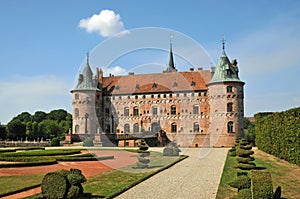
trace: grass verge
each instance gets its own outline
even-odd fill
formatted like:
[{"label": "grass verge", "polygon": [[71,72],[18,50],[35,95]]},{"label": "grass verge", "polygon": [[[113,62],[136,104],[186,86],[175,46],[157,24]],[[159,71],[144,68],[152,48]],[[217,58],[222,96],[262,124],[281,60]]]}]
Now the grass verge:
[{"label": "grass verge", "polygon": [[[260,168],[264,168],[271,173],[273,185],[274,192],[277,186],[281,186],[282,190],[282,197],[284,198],[295,199],[299,197],[300,193],[300,167],[294,164],[292,164],[256,149],[254,149],[255,164]],[[240,170],[233,168],[238,164],[234,157],[227,155],[227,158],[224,167],[216,199],[227,199],[231,197],[236,194],[236,189],[231,187],[226,183],[232,182],[236,177],[236,173]]]},{"label": "grass verge", "polygon": [[149,165],[149,169],[133,169],[134,165],[128,166],[123,168],[119,170],[113,170],[109,172],[102,173],[96,176],[89,178],[87,182],[83,185],[85,193],[91,193],[93,198],[112,198],[122,193],[132,187],[149,178],[159,172],[172,166],[182,160],[188,157],[187,156],[173,157],[165,157],[161,155],[156,154],[156,155],[150,157],[151,160]]},{"label": "grass verge", "polygon": [[0,197],[4,197],[3,196],[12,194],[20,191],[23,190],[37,186],[39,186],[45,174],[30,174],[32,175],[14,176],[4,176],[0,177]]}]

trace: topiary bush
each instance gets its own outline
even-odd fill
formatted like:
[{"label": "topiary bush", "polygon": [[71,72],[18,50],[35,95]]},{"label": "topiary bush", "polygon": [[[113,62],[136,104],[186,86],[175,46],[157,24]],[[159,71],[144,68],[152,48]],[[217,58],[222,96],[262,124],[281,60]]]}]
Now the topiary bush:
[{"label": "topiary bush", "polygon": [[251,172],[250,170],[251,183],[251,187],[252,197],[256,199],[257,198],[268,199],[272,199],[273,197],[273,189],[271,175],[270,173],[266,171],[252,170]]},{"label": "topiary bush", "polygon": [[60,142],[58,138],[53,138],[51,141],[50,145],[53,146],[60,146]]},{"label": "topiary bush", "polygon": [[275,191],[273,199],[281,199],[281,188],[282,187],[278,186]]},{"label": "topiary bush", "polygon": [[42,194],[44,198],[48,199],[52,199],[65,198],[68,188],[69,185],[66,177],[57,172],[51,172],[46,174],[42,181],[41,187],[42,189]]},{"label": "topiary bush", "polygon": [[138,161],[137,163],[137,167],[133,167],[136,168],[142,168],[140,169],[148,168],[148,163],[149,165],[150,160],[144,157],[147,157],[151,154],[149,153],[151,152],[147,151],[149,147],[148,146],[145,141],[145,140],[142,139],[139,143],[138,155],[137,156]]},{"label": "topiary bush", "polygon": [[88,137],[84,139],[83,146],[88,147],[94,146],[93,139],[89,137]]},{"label": "topiary bush", "polygon": [[247,144],[249,143],[244,139],[242,139],[238,141],[236,148],[236,156],[237,154],[236,160],[238,161],[238,165],[236,166],[240,169],[245,170],[251,170],[256,168],[256,164],[252,162],[256,159],[250,156],[255,153],[252,150],[252,146]]},{"label": "topiary bush", "polygon": [[249,189],[251,185],[251,179],[246,175],[242,175],[238,176],[236,180],[232,182],[229,183],[230,186],[238,189],[238,191],[242,190],[243,189]]},{"label": "topiary bush", "polygon": [[163,151],[163,156],[179,156],[179,154],[181,151],[176,144],[177,143],[171,142],[168,144],[169,145],[165,147]]},{"label": "topiary bush", "polygon": [[241,199],[252,199],[252,194],[250,189],[241,189],[238,193],[238,198]]},{"label": "topiary bush", "polygon": [[70,171],[65,170],[61,170],[54,172],[47,173],[42,182],[42,193],[43,197],[47,199],[66,198],[70,199],[73,198],[79,198],[83,193],[83,188],[81,184],[82,183],[86,181],[86,179],[82,174],[80,170],[76,169],[70,169]]}]

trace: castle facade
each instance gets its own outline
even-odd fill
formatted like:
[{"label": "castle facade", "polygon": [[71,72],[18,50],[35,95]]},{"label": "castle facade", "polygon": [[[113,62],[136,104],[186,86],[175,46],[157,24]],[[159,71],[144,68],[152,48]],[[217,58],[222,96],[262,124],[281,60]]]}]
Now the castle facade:
[{"label": "castle facade", "polygon": [[92,137],[95,143],[104,146],[136,146],[139,139],[144,138],[149,145],[156,146],[163,146],[172,141],[183,147],[213,147],[232,146],[236,137],[243,136],[244,101],[244,82],[239,79],[239,71],[236,59],[230,62],[225,52],[224,43],[223,50],[217,66],[213,67],[209,70],[198,69],[192,68],[188,71],[179,72],[175,67],[172,49],[170,45],[169,64],[164,72],[153,74],[138,74],[130,73],[124,76],[118,76],[110,75],[105,77],[102,70],[97,68],[94,76],[88,60],[85,67],[79,76],[77,85],[72,91],[72,114],[73,118],[72,139],[79,138]]}]

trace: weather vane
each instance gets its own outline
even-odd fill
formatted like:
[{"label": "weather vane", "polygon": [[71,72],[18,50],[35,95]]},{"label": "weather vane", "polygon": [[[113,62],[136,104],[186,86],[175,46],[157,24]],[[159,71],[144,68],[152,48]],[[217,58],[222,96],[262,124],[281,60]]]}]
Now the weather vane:
[{"label": "weather vane", "polygon": [[226,36],[222,35],[222,49],[225,50],[225,43],[226,39],[225,41],[225,37]]}]

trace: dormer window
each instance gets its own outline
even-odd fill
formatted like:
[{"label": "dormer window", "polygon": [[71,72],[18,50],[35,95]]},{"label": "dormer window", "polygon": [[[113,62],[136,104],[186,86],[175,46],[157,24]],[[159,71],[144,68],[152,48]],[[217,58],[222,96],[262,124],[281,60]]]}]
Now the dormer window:
[{"label": "dormer window", "polygon": [[115,90],[119,90],[120,88],[120,86],[118,84],[115,88],[117,89]]},{"label": "dormer window", "polygon": [[173,87],[177,87],[178,86],[176,81],[175,83],[174,81]]},{"label": "dormer window", "polygon": [[153,83],[152,88],[157,88],[157,84],[155,83]]},{"label": "dormer window", "polygon": [[136,89],[140,89],[140,88],[139,84],[136,84]]},{"label": "dormer window", "polygon": [[196,84],[193,80],[191,83],[191,86],[195,86]]}]

